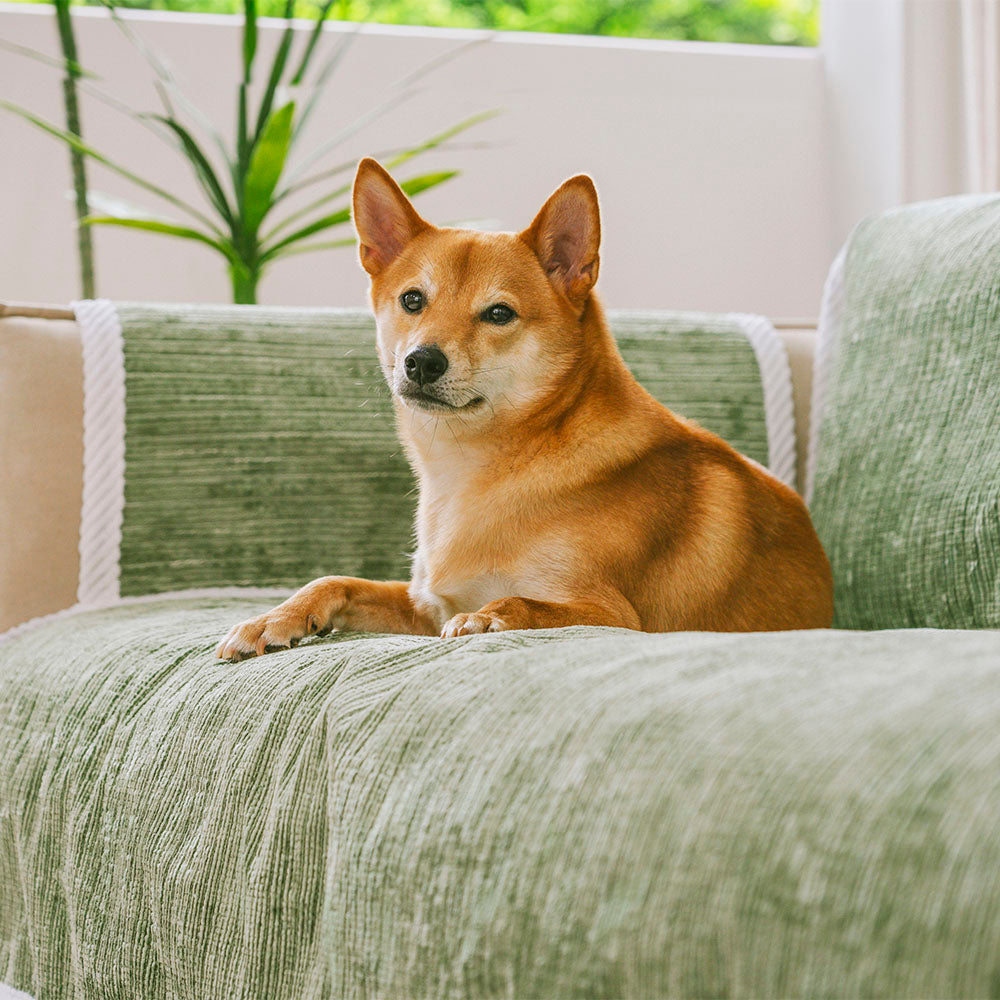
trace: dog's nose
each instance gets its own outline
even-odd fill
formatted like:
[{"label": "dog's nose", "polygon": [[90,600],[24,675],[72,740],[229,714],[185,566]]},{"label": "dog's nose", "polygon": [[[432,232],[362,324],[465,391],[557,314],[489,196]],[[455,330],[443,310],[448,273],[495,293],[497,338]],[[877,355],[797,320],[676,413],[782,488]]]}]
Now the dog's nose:
[{"label": "dog's nose", "polygon": [[448,368],[448,360],[444,353],[434,345],[414,348],[404,359],[404,365],[407,377],[412,381],[422,385],[436,381]]}]

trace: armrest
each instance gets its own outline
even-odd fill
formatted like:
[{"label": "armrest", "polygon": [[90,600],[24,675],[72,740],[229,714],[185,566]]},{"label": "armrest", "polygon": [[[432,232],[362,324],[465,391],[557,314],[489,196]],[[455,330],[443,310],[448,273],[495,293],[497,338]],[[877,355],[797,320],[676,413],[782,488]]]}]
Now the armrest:
[{"label": "armrest", "polygon": [[0,318],[0,467],[3,471],[3,484],[0,488],[0,631],[38,615],[62,609],[75,602],[79,560],[78,547],[82,483],[82,358],[79,332],[75,321],[16,317]]}]

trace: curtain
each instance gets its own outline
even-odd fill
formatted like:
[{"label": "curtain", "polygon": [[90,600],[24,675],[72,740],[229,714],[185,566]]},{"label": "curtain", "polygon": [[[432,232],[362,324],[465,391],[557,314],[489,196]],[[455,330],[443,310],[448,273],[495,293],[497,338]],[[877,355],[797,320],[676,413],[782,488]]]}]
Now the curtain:
[{"label": "curtain", "polygon": [[971,192],[1000,191],[1000,0],[961,0],[960,12],[963,80],[962,95],[963,107],[965,188]]}]

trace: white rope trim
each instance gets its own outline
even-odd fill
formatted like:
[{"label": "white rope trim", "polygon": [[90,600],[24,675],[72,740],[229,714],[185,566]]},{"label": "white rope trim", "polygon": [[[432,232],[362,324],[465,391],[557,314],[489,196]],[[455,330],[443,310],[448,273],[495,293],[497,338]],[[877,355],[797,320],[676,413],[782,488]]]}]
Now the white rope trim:
[{"label": "white rope trim", "polygon": [[119,598],[121,532],[124,504],[125,464],[125,375],[122,330],[114,305],[103,298],[72,303],[81,332],[84,376],[83,483],[80,534],[80,564],[77,598],[81,605],[108,604]]},{"label": "white rope trim", "polygon": [[208,598],[262,598],[282,600],[289,593],[287,588],[277,587],[248,587],[230,586],[214,588],[198,588],[135,596],[119,597],[109,602],[77,603],[68,608],[33,618],[15,626],[0,634],[0,645],[48,623],[65,619],[87,612],[125,606],[152,603],[161,600],[174,600]]},{"label": "white rope trim", "polygon": [[741,325],[756,355],[763,389],[765,419],[768,441],[768,469],[776,478],[795,489],[796,443],[791,371],[786,347],[769,320],[762,316],[747,314],[731,314]]},{"label": "white rope trim", "polygon": [[811,504],[814,490],[820,430],[828,385],[830,364],[840,322],[844,297],[844,269],[848,244],[844,243],[832,264],[824,287],[813,366],[813,385],[810,404],[810,435],[808,445],[805,486],[805,502]]},{"label": "white rope trim", "polygon": [[0,1000],[34,1000],[29,994],[19,991],[3,983],[0,983]]}]

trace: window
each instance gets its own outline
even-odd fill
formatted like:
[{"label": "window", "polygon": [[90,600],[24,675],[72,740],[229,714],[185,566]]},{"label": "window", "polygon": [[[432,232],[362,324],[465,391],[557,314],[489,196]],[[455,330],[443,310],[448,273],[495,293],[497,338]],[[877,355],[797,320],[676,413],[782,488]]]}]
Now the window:
[{"label": "window", "polygon": [[[818,44],[819,0],[558,0],[341,0],[336,0],[333,19],[399,24],[683,40],[810,46]],[[241,9],[241,0],[119,0],[121,6],[167,10],[236,13]],[[257,0],[260,14],[283,16],[284,0]],[[312,17],[320,5],[303,0],[296,0],[296,16]]]}]

